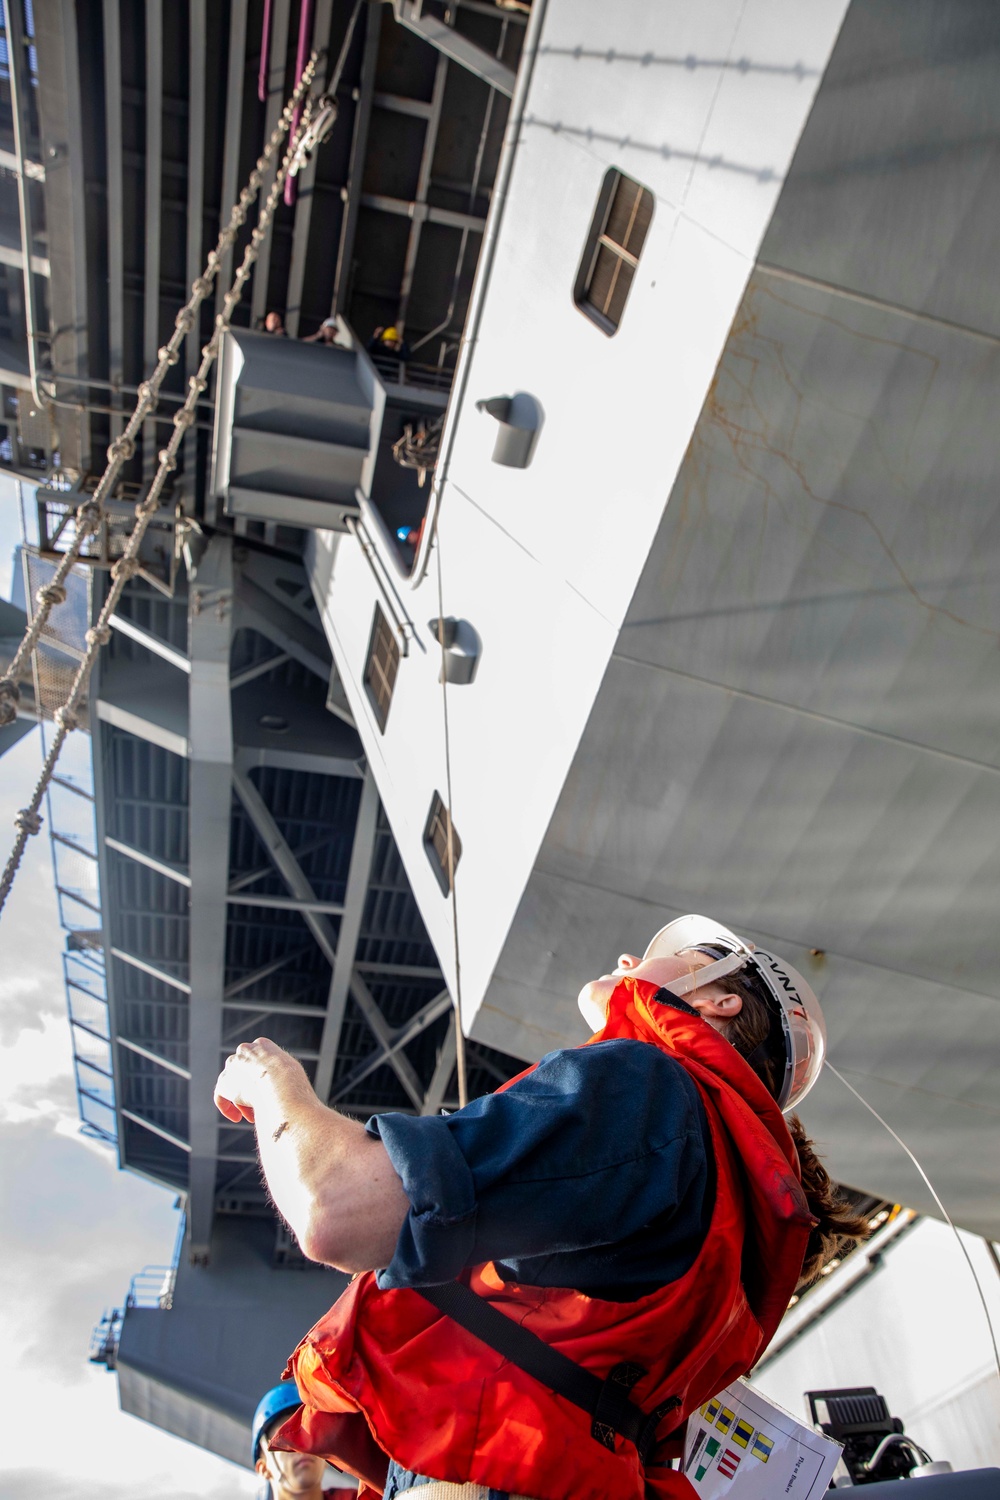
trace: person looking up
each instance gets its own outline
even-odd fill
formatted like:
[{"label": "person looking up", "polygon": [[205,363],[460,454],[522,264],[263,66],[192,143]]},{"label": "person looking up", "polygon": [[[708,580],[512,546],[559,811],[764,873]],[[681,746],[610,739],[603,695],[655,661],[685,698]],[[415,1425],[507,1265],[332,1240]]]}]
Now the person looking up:
[{"label": "person looking up", "polygon": [[335,318],[326,318],[312,335],[302,337],[301,342],[313,343],[318,342],[330,346],[338,346],[338,326]]},{"label": "person looking up", "polygon": [[691,916],[667,923],[639,956],[623,953],[613,971],[583,985],[577,1002],[594,1035],[582,1046],[549,1054],[495,1093],[445,1117],[381,1114],[361,1125],[318,1101],[300,1064],[264,1037],[236,1048],[219,1078],[215,1101],[227,1119],[253,1121],[268,1188],[307,1256],[358,1274],[332,1309],[304,1338],[289,1363],[305,1405],[274,1438],[281,1445],[325,1456],[391,1500],[484,1500],[486,1490],[537,1500],[693,1500],[693,1486],[667,1462],[680,1454],[687,1415],[754,1366],[776,1329],[794,1291],[866,1226],[838,1196],[797,1119],[782,1117],[805,1097],[822,1068],[826,1031],[815,994],[791,964],[706,917]]},{"label": "person looking up", "polygon": [[284,326],[282,315],[278,312],[272,310],[266,314],[264,321],[264,331],[275,336],[287,337],[287,332]]},{"label": "person looking up", "polygon": [[294,1383],[286,1382],[271,1389],[261,1398],[253,1418],[251,1442],[251,1461],[256,1472],[267,1480],[269,1487],[269,1500],[322,1500],[322,1480],[326,1465],[323,1459],[300,1453],[280,1452],[270,1448],[270,1438],[301,1403]]},{"label": "person looking up", "polygon": [[369,353],[402,362],[408,360],[410,356],[409,347],[396,326],[377,327],[368,343],[367,348]]}]

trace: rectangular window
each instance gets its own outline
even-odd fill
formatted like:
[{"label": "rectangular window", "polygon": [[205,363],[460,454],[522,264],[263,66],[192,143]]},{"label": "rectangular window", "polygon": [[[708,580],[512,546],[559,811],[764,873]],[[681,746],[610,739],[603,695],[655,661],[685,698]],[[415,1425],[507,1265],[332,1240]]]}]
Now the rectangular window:
[{"label": "rectangular window", "polygon": [[610,169],[604,179],[574,288],[574,300],[579,308],[609,336],[615,333],[621,321],[630,287],[652,218],[654,198],[650,191],[615,169]]},{"label": "rectangular window", "polygon": [[399,664],[400,652],[396,637],[378,604],[376,602],[373,623],[363,681],[380,731],[384,732]]},{"label": "rectangular window", "polygon": [[443,894],[449,894],[452,884],[449,851],[449,828],[451,831],[451,855],[456,869],[462,852],[461,841],[451,822],[450,814],[439,794],[435,790],[424,834],[424,846]]}]

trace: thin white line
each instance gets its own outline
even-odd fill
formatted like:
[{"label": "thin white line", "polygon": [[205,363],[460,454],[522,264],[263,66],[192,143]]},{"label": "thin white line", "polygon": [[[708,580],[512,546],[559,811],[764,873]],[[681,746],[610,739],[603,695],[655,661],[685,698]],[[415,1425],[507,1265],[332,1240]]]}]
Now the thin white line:
[{"label": "thin white line", "polygon": [[613,657],[629,664],[670,675],[730,694],[735,697],[785,711],[791,714],[868,738],[943,759],[979,771],[1000,777],[1000,767],[920,742],[906,739],[847,720],[779,700],[655,662],[650,662],[615,649]]},{"label": "thin white line", "polygon": [[915,1155],[898,1134],[833,1065],[827,1057],[824,1065],[847,1088],[884,1128],[908,1156],[931,1194],[936,1204],[953,1233],[972,1275],[983,1309],[993,1348],[997,1371],[1000,1376],[1000,1352],[986,1297],[970,1255],[951,1217],[925,1171]]}]

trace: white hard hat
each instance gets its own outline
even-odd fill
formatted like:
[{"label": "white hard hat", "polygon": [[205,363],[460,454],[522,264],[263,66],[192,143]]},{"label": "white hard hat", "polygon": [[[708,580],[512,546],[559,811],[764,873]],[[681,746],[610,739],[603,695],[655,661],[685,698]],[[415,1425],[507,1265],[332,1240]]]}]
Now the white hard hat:
[{"label": "white hard hat", "polygon": [[786,1067],[776,1102],[784,1113],[794,1109],[811,1089],[822,1067],[826,1049],[826,1029],[819,1003],[811,987],[797,970],[769,950],[748,943],[714,920],[693,914],[671,921],[652,938],[643,958],[673,956],[688,950],[722,949],[724,956],[662,987],[680,998],[703,986],[745,970],[748,977],[758,981],[758,990],[781,1023],[785,1046]]}]

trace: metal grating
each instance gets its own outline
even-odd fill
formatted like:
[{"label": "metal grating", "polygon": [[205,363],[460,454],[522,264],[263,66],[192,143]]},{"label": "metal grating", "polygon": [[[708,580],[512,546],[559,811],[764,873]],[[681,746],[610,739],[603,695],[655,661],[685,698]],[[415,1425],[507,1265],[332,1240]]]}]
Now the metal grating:
[{"label": "metal grating", "polygon": [[[297,1056],[312,1080],[321,1068],[339,1108],[359,1116],[383,1108],[415,1110],[414,1082],[428,1089],[451,1021],[440,971],[384,814],[377,805],[363,815],[366,781],[350,759],[330,761],[341,772],[324,774],[275,763],[248,764],[241,795],[230,794],[225,944],[219,1065],[238,1042],[264,1033]],[[122,1163],[183,1190],[187,1181],[188,1102],[192,1008],[213,998],[189,993],[189,912],[197,894],[188,885],[189,766],[184,758],[102,719],[97,726],[105,844],[105,924],[114,1029],[114,1075]],[[277,685],[300,699],[323,698],[325,683],[256,630],[238,626],[233,637],[230,673],[255,725]],[[215,1211],[269,1214],[249,1128],[222,1126],[218,1136]],[[184,599],[167,600],[139,580],[127,589],[122,613],[135,627],[186,654],[187,616]],[[521,1068],[521,1062],[473,1045],[469,1056],[471,1088],[482,1093]],[[116,631],[106,654],[107,673],[151,661],[148,647]],[[355,845],[368,815],[367,881],[352,891]],[[346,998],[336,1036],[328,1035],[327,1009],[339,985]],[[354,902],[355,949],[341,953],[343,910]],[[298,873],[298,890],[272,852],[278,839]],[[103,1081],[87,1072],[88,1098],[97,1110]],[[101,1037],[79,1065],[99,1064]],[[334,950],[347,978],[339,981],[330,961]],[[402,1047],[393,1044],[412,1023],[413,1037]],[[454,1105],[454,1077],[441,1102]],[[427,1024],[413,1023],[431,1005]]]}]

